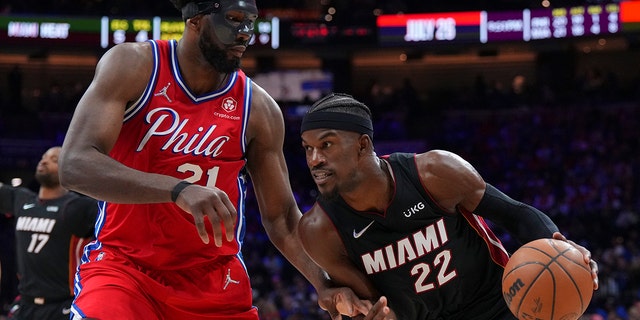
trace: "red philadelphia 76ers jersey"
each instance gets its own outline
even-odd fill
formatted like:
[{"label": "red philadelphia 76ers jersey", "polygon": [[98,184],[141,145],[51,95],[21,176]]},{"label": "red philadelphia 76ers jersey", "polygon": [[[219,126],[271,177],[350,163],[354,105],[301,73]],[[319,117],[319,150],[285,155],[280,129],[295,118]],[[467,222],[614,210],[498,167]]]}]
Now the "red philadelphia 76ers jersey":
[{"label": "red philadelphia 76ers jersey", "polygon": [[[220,188],[225,191],[238,211],[238,219],[235,230],[235,242],[223,241],[223,247],[217,248],[211,239],[209,244],[204,244],[199,237],[192,216],[172,203],[148,204],[126,204],[104,203],[98,219],[97,242],[88,248],[94,250],[91,256],[92,262],[99,253],[100,246],[121,252],[141,266],[164,270],[188,268],[204,264],[224,255],[235,255],[239,253],[244,232],[244,204],[246,191],[245,158],[245,138],[251,99],[251,81],[241,70],[229,75],[227,83],[217,91],[202,95],[196,95],[187,88],[180,74],[176,50],[177,41],[150,41],[153,48],[154,66],[150,81],[141,98],[126,110],[123,126],[119,137],[110,154],[115,159],[130,167],[143,171],[173,176],[200,185]],[[208,231],[212,235],[209,219],[205,219]]]}]

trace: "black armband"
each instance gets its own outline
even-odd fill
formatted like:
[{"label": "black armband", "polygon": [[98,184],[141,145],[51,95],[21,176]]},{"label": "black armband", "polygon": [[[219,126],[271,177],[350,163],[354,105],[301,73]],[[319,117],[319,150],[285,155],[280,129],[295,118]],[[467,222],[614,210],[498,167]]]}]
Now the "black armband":
[{"label": "black armband", "polygon": [[508,231],[518,239],[523,244],[536,239],[543,238],[551,238],[554,232],[559,231],[557,226],[546,214],[531,206],[515,200],[511,198],[489,184],[486,184],[486,189],[484,195],[474,213],[480,216],[485,217]]},{"label": "black armband", "polygon": [[171,198],[172,202],[176,202],[177,199],[180,193],[187,187],[191,185],[192,185],[192,183],[185,181],[180,181],[180,182],[176,184],[173,188],[171,192]]}]

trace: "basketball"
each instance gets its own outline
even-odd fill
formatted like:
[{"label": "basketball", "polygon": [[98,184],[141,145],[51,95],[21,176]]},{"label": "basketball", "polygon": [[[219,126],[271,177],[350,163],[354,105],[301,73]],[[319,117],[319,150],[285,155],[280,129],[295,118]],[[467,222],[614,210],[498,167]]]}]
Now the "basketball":
[{"label": "basketball", "polygon": [[582,253],[567,242],[553,239],[538,239],[524,245],[514,252],[505,267],[502,282],[503,297],[512,313],[520,320],[538,319],[543,320],[577,320],[585,311],[591,300],[593,293],[593,283],[590,266],[584,262]]}]

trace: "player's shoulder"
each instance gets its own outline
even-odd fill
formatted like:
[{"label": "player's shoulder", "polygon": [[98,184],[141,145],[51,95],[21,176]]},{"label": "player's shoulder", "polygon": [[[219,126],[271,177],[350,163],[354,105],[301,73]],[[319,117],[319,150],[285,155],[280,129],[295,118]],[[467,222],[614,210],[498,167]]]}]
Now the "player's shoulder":
[{"label": "player's shoulder", "polygon": [[429,159],[433,161],[442,161],[447,159],[448,158],[456,158],[460,156],[450,151],[441,149],[432,149],[416,155],[416,157]]},{"label": "player's shoulder", "polygon": [[70,191],[65,195],[68,199],[70,201],[74,201],[79,202],[85,204],[97,204],[97,200],[93,198],[83,194],[74,191]]},{"label": "player's shoulder", "polygon": [[84,213],[78,216],[88,216],[93,218],[97,215],[98,211],[98,201],[95,199],[80,193],[74,191],[70,191],[65,195],[66,199],[65,203],[67,208],[66,214],[70,214],[74,215],[77,213]]},{"label": "player's shoulder", "polygon": [[469,168],[472,166],[464,158],[457,154],[453,152],[445,150],[437,149],[433,149],[416,155],[416,162],[419,167],[425,167],[435,169],[448,167]]},{"label": "player's shoulder", "polygon": [[11,185],[5,184],[1,184],[0,187],[0,192],[9,194],[13,194],[17,196],[35,197],[37,195],[36,192],[26,187],[22,186],[20,186],[16,187]]},{"label": "player's shoulder", "polygon": [[98,70],[113,71],[124,73],[131,72],[139,72],[142,67],[146,66],[151,67],[154,57],[151,42],[126,42],[114,46],[105,52],[98,62]]},{"label": "player's shoulder", "polygon": [[301,218],[298,223],[298,234],[304,245],[310,243],[315,239],[318,239],[318,237],[322,236],[324,227],[325,227],[327,221],[325,221],[326,217],[322,211],[322,209],[317,202],[316,202],[312,208],[305,212]]},{"label": "player's shoulder", "polygon": [[264,109],[265,111],[274,110],[280,110],[278,104],[270,94],[263,88],[258,84],[252,80],[251,85],[251,99],[252,109]]},{"label": "player's shoulder", "polygon": [[251,84],[251,110],[250,114],[249,125],[254,136],[276,137],[281,135],[277,133],[284,130],[284,120],[282,111],[279,105],[274,99],[266,90],[256,83],[252,81]]},{"label": "player's shoulder", "polygon": [[147,57],[151,54],[152,50],[152,46],[151,42],[145,41],[147,42],[126,42],[118,44],[110,48],[104,55],[117,55],[115,56],[124,55],[131,55],[131,58]]},{"label": "player's shoulder", "polygon": [[94,90],[99,90],[104,96],[125,98],[132,101],[140,97],[150,78],[153,72],[154,66],[154,56],[150,42],[142,42],[140,43],[125,43],[119,44],[111,48],[101,57],[97,65],[94,80],[95,86],[93,86]]},{"label": "player's shoulder", "polygon": [[330,224],[329,219],[321,205],[317,201],[310,209],[303,214],[299,223],[299,228],[300,228],[306,231],[312,231],[322,229],[325,225]]},{"label": "player's shoulder", "polygon": [[465,186],[472,186],[473,188],[484,187],[484,181],[476,169],[466,160],[461,156],[452,152],[444,150],[431,150],[416,156],[416,163],[420,177],[424,185],[432,185],[431,191],[433,192],[433,185],[440,184],[447,182],[459,189]]},{"label": "player's shoulder", "polygon": [[300,220],[298,224],[298,234],[301,241],[302,245],[306,252],[318,262],[328,265],[333,263],[333,257],[346,255],[343,241],[342,241],[337,227],[317,201],[312,208],[307,211]]}]

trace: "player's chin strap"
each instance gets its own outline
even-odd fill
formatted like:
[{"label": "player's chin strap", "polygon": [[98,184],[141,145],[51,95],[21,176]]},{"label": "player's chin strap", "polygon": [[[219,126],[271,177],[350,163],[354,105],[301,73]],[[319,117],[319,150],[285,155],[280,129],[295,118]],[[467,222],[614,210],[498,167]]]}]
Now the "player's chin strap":
[{"label": "player's chin strap", "polygon": [[190,2],[185,5],[182,9],[182,17],[184,21],[195,16],[199,14],[207,14],[219,11],[221,6],[219,2],[215,1],[206,1],[204,2]]}]

